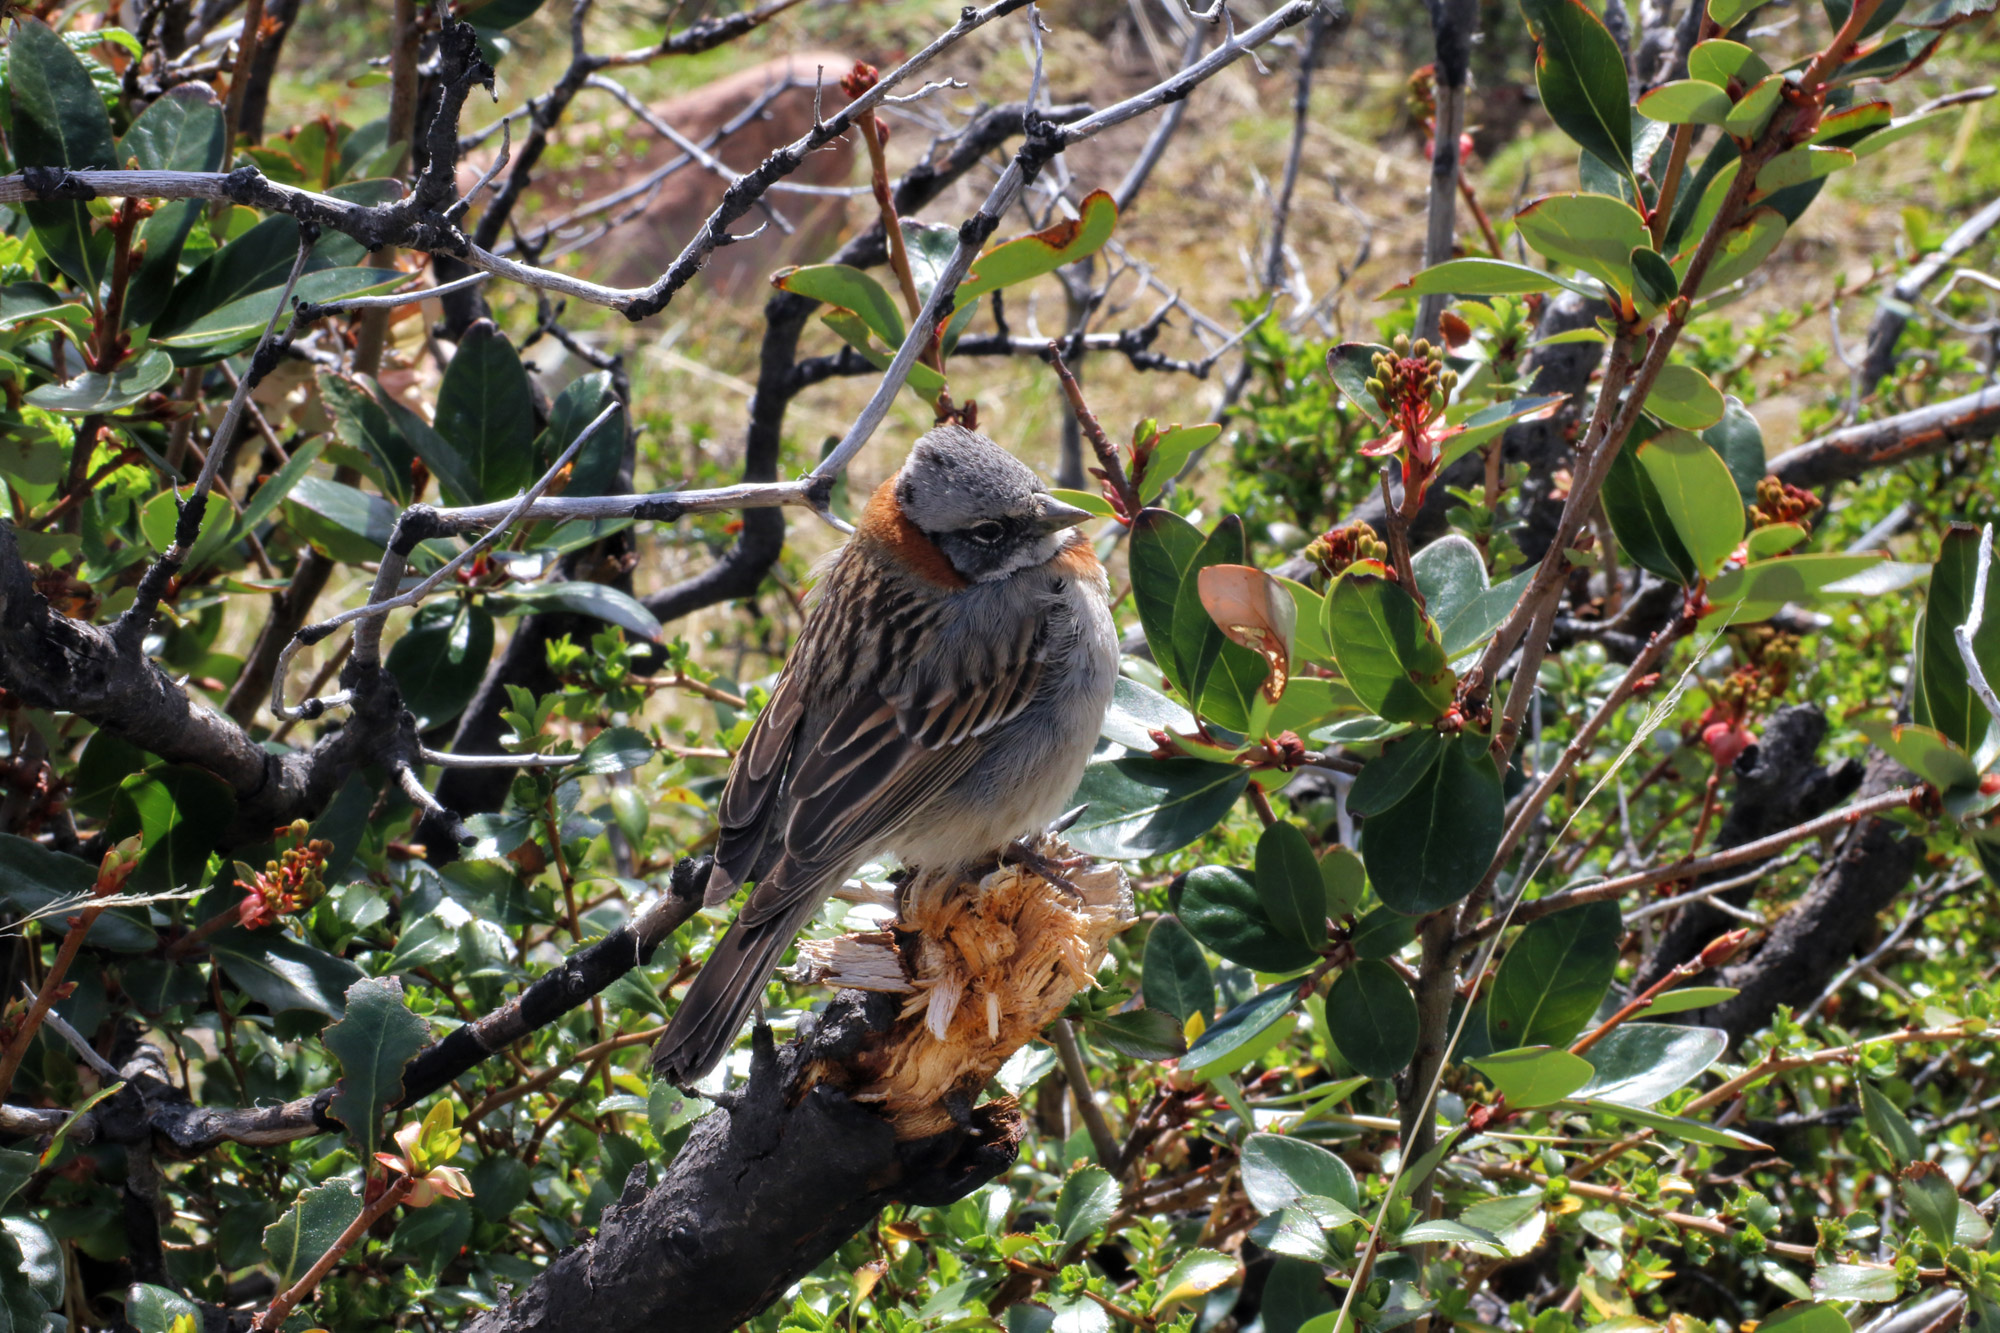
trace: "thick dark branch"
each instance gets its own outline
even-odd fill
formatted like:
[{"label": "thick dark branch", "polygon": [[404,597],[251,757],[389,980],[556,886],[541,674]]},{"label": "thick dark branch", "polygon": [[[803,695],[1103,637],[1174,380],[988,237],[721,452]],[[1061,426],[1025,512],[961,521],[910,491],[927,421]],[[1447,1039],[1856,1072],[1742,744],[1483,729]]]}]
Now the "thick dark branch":
[{"label": "thick dark branch", "polygon": [[1770,461],[1768,470],[1783,481],[1809,489],[1852,479],[1870,471],[1935,453],[1961,441],[1987,439],[2000,431],[2000,386],[1989,385],[1973,393],[1882,419],[1851,426],[1787,450]]}]

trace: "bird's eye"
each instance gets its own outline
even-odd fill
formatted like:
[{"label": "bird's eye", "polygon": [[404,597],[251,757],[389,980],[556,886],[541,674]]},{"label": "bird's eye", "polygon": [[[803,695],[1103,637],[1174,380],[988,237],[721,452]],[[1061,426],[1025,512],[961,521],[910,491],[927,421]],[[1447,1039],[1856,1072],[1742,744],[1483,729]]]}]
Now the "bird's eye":
[{"label": "bird's eye", "polygon": [[999,542],[1005,534],[1005,527],[1000,523],[988,520],[974,525],[968,531],[968,535],[975,541],[984,545],[993,545]]}]

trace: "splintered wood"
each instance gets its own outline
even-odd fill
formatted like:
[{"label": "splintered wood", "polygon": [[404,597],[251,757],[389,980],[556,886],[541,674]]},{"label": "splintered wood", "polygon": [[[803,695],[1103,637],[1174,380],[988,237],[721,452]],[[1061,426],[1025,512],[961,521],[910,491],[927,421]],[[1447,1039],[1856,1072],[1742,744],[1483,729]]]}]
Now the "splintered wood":
[{"label": "splintered wood", "polygon": [[[906,995],[900,1020],[880,1044],[837,1068],[821,1067],[815,1080],[839,1083],[857,1100],[881,1104],[902,1140],[941,1132],[956,1123],[1007,1058],[1059,1016],[1074,993],[1091,984],[1112,937],[1130,925],[1134,915],[1130,889],[1120,866],[1088,863],[1064,876],[1074,892],[1058,887],[1027,866],[1003,865],[978,878],[916,874],[904,890],[894,928],[802,943],[791,976],[801,982]],[[1044,837],[1035,850],[1053,864],[1073,856],[1066,843]]]}]

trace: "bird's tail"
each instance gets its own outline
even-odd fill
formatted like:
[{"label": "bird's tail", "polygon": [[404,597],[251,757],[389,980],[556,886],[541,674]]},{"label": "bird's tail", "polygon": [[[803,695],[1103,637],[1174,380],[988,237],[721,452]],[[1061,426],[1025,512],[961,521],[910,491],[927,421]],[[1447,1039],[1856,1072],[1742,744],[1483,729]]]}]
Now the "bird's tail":
[{"label": "bird's tail", "polygon": [[748,926],[739,918],[715,947],[694,980],[652,1053],[652,1067],[656,1076],[683,1087],[696,1082],[714,1068],[727,1052],[789,943],[815,913],[823,898],[810,894],[775,916]]}]

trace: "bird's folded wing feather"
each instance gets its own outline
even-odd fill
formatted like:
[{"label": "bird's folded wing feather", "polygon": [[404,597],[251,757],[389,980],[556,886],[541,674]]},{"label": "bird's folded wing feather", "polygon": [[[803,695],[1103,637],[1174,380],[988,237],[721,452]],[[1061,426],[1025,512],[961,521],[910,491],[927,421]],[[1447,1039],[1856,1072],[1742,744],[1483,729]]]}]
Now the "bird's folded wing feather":
[{"label": "bird's folded wing feather", "polygon": [[[724,848],[732,835],[762,844],[765,820],[781,819],[768,833],[782,839],[783,860],[751,896],[738,918],[748,926],[777,916],[803,896],[823,892],[823,877],[845,869],[910,816],[927,799],[967,771],[979,757],[978,738],[1025,707],[1041,680],[1045,642],[1042,617],[1028,617],[1015,635],[981,634],[974,649],[942,644],[928,618],[947,612],[933,599],[910,598],[864,608],[828,604],[804,637],[756,731],[773,730],[768,741],[753,733],[737,762],[723,800]],[[806,728],[803,697],[815,682],[821,689],[838,682],[848,684],[839,712],[817,716]],[[909,647],[938,646],[959,656],[949,664]]]}]

